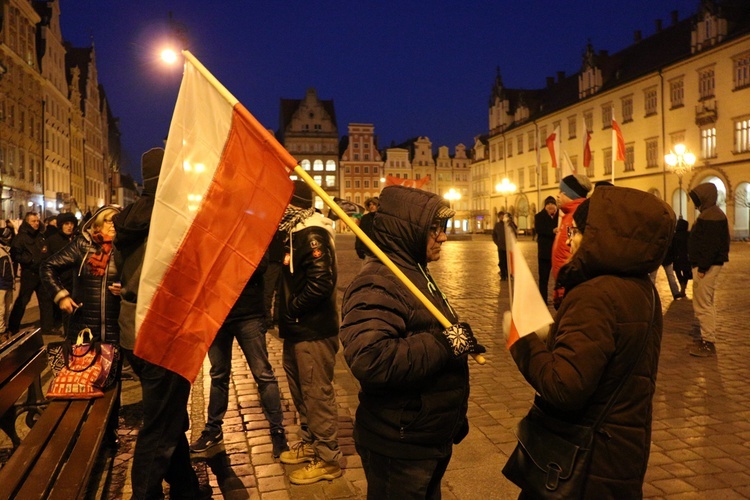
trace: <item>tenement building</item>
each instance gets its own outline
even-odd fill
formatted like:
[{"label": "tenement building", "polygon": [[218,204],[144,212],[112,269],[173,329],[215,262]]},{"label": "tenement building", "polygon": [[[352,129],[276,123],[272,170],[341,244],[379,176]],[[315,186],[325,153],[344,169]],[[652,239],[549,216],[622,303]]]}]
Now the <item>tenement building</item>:
[{"label": "tenement building", "polygon": [[[578,74],[548,77],[545,87],[537,89],[506,88],[498,68],[489,103],[489,132],[476,138],[472,167],[471,230],[488,230],[498,211],[507,204],[522,230],[533,224],[533,216],[546,196],[557,194],[560,176],[573,172],[586,174],[593,182],[607,180],[621,186],[637,188],[661,197],[692,224],[697,214],[686,193],[705,181],[715,183],[720,193],[719,205],[729,218],[733,238],[748,238],[750,223],[750,2],[704,0],[690,18],[680,19],[676,10],[668,22],[656,21],[655,33],[647,37],[635,31],[633,44],[614,54],[587,45]],[[613,128],[619,127],[624,143],[623,159],[613,147]],[[665,154],[677,153],[677,169],[666,163]],[[557,151],[559,166],[553,169],[550,149]],[[504,186],[515,186],[514,190],[500,189]],[[689,153],[696,157],[692,167]]]}]

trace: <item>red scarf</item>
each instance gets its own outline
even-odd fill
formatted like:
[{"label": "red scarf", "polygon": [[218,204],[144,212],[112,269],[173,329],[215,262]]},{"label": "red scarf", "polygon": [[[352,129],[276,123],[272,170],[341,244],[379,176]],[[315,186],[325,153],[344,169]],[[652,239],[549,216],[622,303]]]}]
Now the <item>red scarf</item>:
[{"label": "red scarf", "polygon": [[97,276],[105,276],[107,266],[112,250],[112,238],[100,232],[97,232],[92,235],[93,240],[99,245],[100,249],[98,249],[96,253],[92,253],[88,259],[87,264],[92,275]]}]

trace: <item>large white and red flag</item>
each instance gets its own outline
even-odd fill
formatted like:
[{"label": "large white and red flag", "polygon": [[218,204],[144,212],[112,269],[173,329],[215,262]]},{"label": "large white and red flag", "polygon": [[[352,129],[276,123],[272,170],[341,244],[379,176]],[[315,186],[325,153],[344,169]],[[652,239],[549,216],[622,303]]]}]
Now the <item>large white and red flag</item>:
[{"label": "large white and red flag", "polygon": [[185,51],[184,73],[169,131],[151,222],[149,238],[142,270],[136,314],[136,356],[175,372],[192,382],[197,375],[215,335],[260,261],[276,230],[293,190],[289,174],[297,162],[276,140],[189,52]]},{"label": "large white and red flag", "polygon": [[613,115],[612,122],[612,155],[613,161],[625,161],[625,144],[623,135],[620,127]]},{"label": "large white and red flag", "polygon": [[514,233],[507,223],[505,229],[508,266],[512,284],[511,303],[511,318],[510,331],[507,342],[508,349],[520,338],[544,328],[553,323],[553,319],[541,295],[537,284],[521,251]]},{"label": "large white and red flag", "polygon": [[554,128],[552,133],[546,138],[546,143],[550,156],[551,163],[553,168],[557,168],[560,164],[561,146],[561,131],[559,125]]}]

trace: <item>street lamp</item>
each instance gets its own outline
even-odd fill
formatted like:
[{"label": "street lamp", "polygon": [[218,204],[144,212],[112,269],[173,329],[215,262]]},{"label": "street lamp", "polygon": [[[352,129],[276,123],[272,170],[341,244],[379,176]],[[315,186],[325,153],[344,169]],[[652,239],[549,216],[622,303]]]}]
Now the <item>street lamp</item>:
[{"label": "street lamp", "polygon": [[[455,188],[450,188],[448,192],[443,195],[444,198],[449,201],[450,208],[452,209],[452,205],[453,201],[457,201],[461,199],[461,194],[454,189]],[[451,225],[451,234],[455,234],[455,219]]]},{"label": "street lamp", "polygon": [[507,177],[500,180],[502,181],[495,186],[495,191],[503,195],[505,200],[505,206],[504,211],[508,211],[507,203],[507,199],[508,195],[515,193],[517,188],[515,184],[509,181]]},{"label": "street lamp", "polygon": [[678,176],[679,188],[679,213],[681,219],[682,217],[682,197],[683,193],[682,186],[682,181],[683,175],[692,169],[696,161],[696,156],[687,149],[684,144],[675,144],[673,149],[663,157],[670,171],[674,173]]}]

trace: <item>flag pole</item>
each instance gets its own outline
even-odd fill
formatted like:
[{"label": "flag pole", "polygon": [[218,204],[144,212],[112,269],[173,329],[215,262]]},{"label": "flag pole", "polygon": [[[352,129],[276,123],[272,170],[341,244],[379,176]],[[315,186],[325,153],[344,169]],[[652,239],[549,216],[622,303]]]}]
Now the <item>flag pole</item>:
[{"label": "flag pole", "polygon": [[[297,165],[293,171],[306,182],[313,190],[336,214],[355,234],[367,247],[376,256],[383,262],[433,315],[441,324],[445,328],[452,326],[450,322],[435,306],[409,279],[391,260],[359,227],[346,213],[314,180],[301,166]],[[471,354],[475,361],[480,364],[485,364],[486,360],[481,354]]]}]

